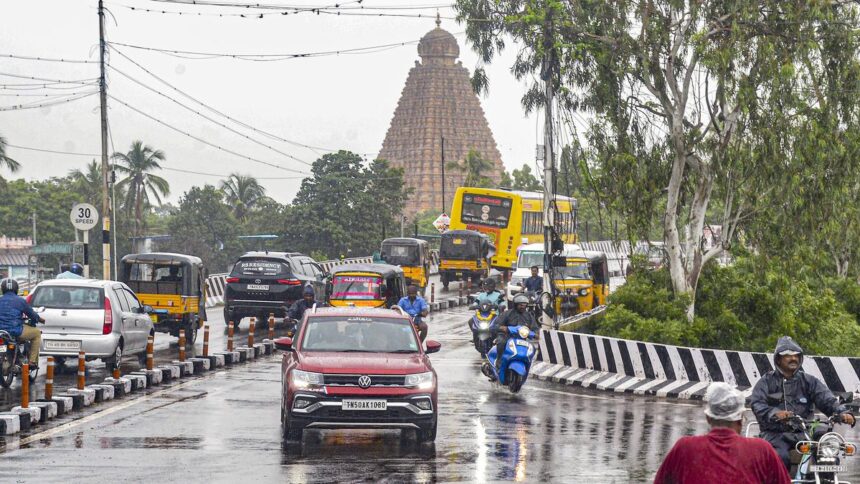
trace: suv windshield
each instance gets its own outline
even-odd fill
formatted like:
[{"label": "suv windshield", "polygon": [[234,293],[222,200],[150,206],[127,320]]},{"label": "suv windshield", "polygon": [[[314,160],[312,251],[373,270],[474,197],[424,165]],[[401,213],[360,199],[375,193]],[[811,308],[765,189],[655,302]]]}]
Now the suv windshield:
[{"label": "suv windshield", "polygon": [[236,277],[282,277],[286,278],[291,277],[290,267],[288,263],[281,261],[269,259],[243,259],[238,261],[231,272],[231,276]]},{"label": "suv windshield", "polygon": [[307,326],[304,332],[301,349],[307,351],[360,352],[403,353],[418,353],[418,344],[414,332],[409,321],[405,319],[342,316],[338,317],[326,317],[312,317],[307,320]]},{"label": "suv windshield", "polygon": [[104,297],[102,289],[91,287],[69,286],[45,286],[36,288],[31,303],[32,307],[42,307],[64,309],[102,309]]},{"label": "suv windshield", "polygon": [[517,264],[517,268],[530,268],[533,266],[537,266],[542,269],[544,265],[543,257],[544,257],[543,252],[530,252],[521,252]]}]

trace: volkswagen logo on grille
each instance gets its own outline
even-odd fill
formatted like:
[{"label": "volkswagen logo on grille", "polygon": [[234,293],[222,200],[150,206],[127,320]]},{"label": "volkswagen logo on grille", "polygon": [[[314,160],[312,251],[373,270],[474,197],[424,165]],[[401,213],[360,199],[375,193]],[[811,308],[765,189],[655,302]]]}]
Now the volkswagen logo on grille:
[{"label": "volkswagen logo on grille", "polygon": [[365,389],[370,387],[372,383],[372,381],[370,377],[366,375],[362,375],[358,380],[358,384],[361,388]]},{"label": "volkswagen logo on grille", "polygon": [[262,282],[261,279],[255,279],[255,284],[260,284]]}]

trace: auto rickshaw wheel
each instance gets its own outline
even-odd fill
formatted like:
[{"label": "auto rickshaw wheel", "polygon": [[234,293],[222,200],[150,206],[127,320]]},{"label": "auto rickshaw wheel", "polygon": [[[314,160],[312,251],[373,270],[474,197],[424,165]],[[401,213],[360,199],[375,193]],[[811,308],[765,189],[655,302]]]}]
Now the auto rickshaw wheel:
[{"label": "auto rickshaw wheel", "polygon": [[191,318],[191,320],[183,325],[183,329],[185,330],[186,341],[186,345],[193,346],[195,343],[198,331],[198,325],[196,319]]}]

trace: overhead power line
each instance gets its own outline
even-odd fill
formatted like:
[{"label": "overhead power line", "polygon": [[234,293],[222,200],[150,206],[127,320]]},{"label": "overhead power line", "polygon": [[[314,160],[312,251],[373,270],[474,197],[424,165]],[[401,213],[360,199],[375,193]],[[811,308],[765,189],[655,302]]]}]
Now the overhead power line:
[{"label": "overhead power line", "polygon": [[111,65],[107,65],[114,71],[133,82],[150,91],[178,105],[202,118],[207,120],[229,131],[250,141],[291,159],[309,166],[312,164],[295,156],[277,149],[269,145],[259,141],[224,124],[208,116],[193,108],[186,105],[172,97],[163,93],[160,91],[145,84]]},{"label": "overhead power line", "polygon": [[44,61],[51,62],[76,63],[87,64],[97,64],[99,61],[74,59],[54,58],[39,57],[27,56],[16,55],[10,54],[0,54],[0,58],[8,58],[22,60]]},{"label": "overhead power line", "polygon": [[4,72],[0,72],[0,76],[3,76],[16,78],[33,80],[42,81],[50,83],[65,84],[89,84],[99,80],[97,78],[93,78],[76,80],[68,80],[44,78],[40,77],[8,73]]},{"label": "overhead power line", "polygon": [[78,100],[97,94],[99,91],[90,92],[55,100],[43,102],[22,104],[5,106],[0,106],[0,112],[21,110],[28,109],[33,109],[53,106],[61,104],[64,104]]},{"label": "overhead power line", "polygon": [[143,116],[170,129],[209,146],[224,152],[252,162],[268,166],[286,171],[305,175],[309,175],[309,173],[285,167],[281,165],[257,159],[225,148],[175,127],[121,100],[114,96],[109,94],[108,97]]}]

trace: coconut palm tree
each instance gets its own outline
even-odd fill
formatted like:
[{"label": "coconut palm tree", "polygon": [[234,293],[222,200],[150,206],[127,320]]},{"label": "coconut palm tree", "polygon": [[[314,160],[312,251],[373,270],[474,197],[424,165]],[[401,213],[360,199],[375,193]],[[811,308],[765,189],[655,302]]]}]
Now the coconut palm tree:
[{"label": "coconut palm tree", "polygon": [[161,204],[161,197],[169,195],[169,183],[164,179],[150,172],[161,169],[160,162],[166,161],[165,154],[160,150],[155,150],[138,140],[132,143],[131,150],[126,153],[116,152],[110,157],[115,161],[115,170],[127,176],[116,184],[116,188],[126,191],[125,208],[129,212],[134,208],[135,223],[134,228],[134,236],[139,238],[144,223],[143,210],[145,206],[150,206],[153,199],[157,204]]},{"label": "coconut palm tree", "polygon": [[20,163],[7,156],[6,154],[7,140],[2,136],[0,136],[0,169],[5,165],[12,172],[17,171],[20,167]]},{"label": "coconut palm tree", "polygon": [[265,188],[261,186],[255,178],[251,176],[244,176],[234,173],[221,182],[221,189],[225,196],[227,203],[234,207],[234,214],[238,220],[244,220],[247,215],[265,196]]},{"label": "coconut palm tree", "polygon": [[74,169],[69,172],[69,177],[71,178],[76,190],[83,195],[86,200],[92,203],[100,202],[103,186],[103,176],[100,162],[94,160],[83,169]]},{"label": "coconut palm tree", "polygon": [[480,153],[474,150],[470,150],[462,162],[458,162],[454,161],[447,163],[446,168],[457,170],[466,175],[463,183],[464,186],[479,187],[488,187],[492,185],[492,180],[484,174],[494,169],[492,161],[482,158]]}]

